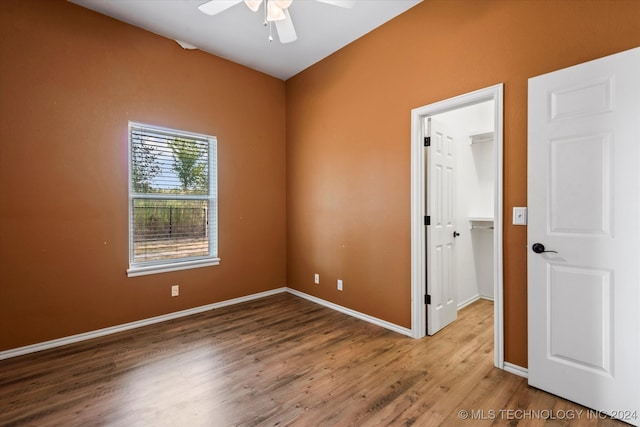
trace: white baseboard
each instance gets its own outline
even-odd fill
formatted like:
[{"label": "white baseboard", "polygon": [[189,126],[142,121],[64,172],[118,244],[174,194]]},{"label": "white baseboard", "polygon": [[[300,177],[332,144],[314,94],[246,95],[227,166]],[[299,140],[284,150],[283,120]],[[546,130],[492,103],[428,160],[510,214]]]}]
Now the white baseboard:
[{"label": "white baseboard", "polygon": [[462,302],[459,302],[457,306],[458,311],[459,310],[477,301],[481,298],[478,294]]},{"label": "white baseboard", "polygon": [[528,371],[527,369],[514,364],[508,362],[504,362],[504,366],[503,369],[508,372],[525,378],[528,378]]},{"label": "white baseboard", "polygon": [[492,297],[487,296],[479,294],[476,295],[462,302],[458,303],[457,308],[459,310],[481,299],[486,300],[493,302],[494,302],[494,298]]},{"label": "white baseboard", "polygon": [[287,288],[284,287],[275,289],[219,302],[193,308],[154,317],[115,326],[88,332],[17,348],[0,352],[0,360],[36,352],[61,346],[103,336],[128,330],[195,314],[223,307],[253,300],[285,292]]},{"label": "white baseboard", "polygon": [[[339,305],[291,288],[283,287],[276,289],[206,305],[150,318],[106,328],[21,347],[0,352],[0,360],[6,359],[40,351],[103,336],[128,330],[203,312],[286,292],[348,315],[409,337],[413,336],[412,330],[392,323]],[[504,362],[504,370],[527,378],[527,370],[518,366]],[[482,297],[477,296],[458,306],[461,308],[474,302]]]},{"label": "white baseboard", "polygon": [[487,296],[479,294],[476,295],[470,298],[465,301],[458,303],[457,308],[459,310],[481,299],[486,300],[493,302],[494,302],[494,298],[492,297]]},{"label": "white baseboard", "polygon": [[382,327],[398,333],[412,337],[412,330],[400,326],[383,320],[342,306],[330,302],[291,288],[287,288],[286,291],[292,294],[305,299],[351,316]]}]

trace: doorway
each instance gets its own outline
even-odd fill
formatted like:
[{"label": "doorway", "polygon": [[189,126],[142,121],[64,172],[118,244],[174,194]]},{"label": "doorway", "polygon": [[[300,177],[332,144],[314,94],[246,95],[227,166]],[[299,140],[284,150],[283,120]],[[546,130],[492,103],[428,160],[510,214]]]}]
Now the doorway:
[{"label": "doorway", "polygon": [[[484,289],[484,293],[492,294],[494,305],[494,365],[504,369],[502,299],[502,209],[503,95],[503,84],[490,87],[412,110],[412,143],[411,150],[412,166],[411,173],[412,215],[411,219],[412,261],[412,336],[419,339],[426,335],[427,301],[427,228],[427,211],[426,182],[428,170],[424,154],[425,137],[430,136],[429,118],[436,116],[462,114],[464,109],[474,106],[478,108],[489,106],[492,122],[489,126],[477,125],[477,129],[468,132],[468,138],[475,137],[479,141],[490,136],[493,144],[489,154],[493,159],[492,197],[487,208],[487,197],[483,197],[475,212],[469,210],[463,213],[465,217],[466,232],[471,239],[472,226],[478,227],[476,231],[491,231],[490,242],[492,247],[490,275],[492,283],[490,292]],[[487,146],[479,147],[482,152],[479,156],[486,156]],[[476,297],[468,295],[468,302]],[[463,227],[462,223],[457,225]]]},{"label": "doorway", "polygon": [[[454,255],[456,263],[452,283],[458,310],[481,298],[493,301],[494,290],[493,281],[493,237],[495,214],[495,175],[494,100],[489,100],[431,116],[432,119],[441,122],[452,136],[455,147],[455,188],[453,192],[455,235]],[[426,175],[430,173],[427,167]]]}]

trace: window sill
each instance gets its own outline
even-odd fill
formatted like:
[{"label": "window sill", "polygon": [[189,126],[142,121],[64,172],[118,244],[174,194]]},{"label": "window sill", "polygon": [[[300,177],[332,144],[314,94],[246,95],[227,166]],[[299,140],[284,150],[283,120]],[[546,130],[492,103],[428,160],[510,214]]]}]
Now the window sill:
[{"label": "window sill", "polygon": [[220,258],[208,258],[206,259],[192,260],[179,262],[175,262],[163,264],[158,264],[139,266],[131,266],[127,271],[127,276],[132,277],[176,271],[211,266],[220,265]]}]

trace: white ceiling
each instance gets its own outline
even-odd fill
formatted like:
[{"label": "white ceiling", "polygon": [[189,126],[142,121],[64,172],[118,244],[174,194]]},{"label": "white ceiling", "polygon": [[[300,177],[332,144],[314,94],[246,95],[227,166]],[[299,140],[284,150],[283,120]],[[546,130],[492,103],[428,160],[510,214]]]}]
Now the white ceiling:
[{"label": "white ceiling", "polygon": [[313,0],[294,0],[289,9],[298,37],[296,41],[286,44],[280,44],[274,29],[274,42],[268,42],[269,29],[263,26],[263,11],[253,12],[243,4],[239,4],[215,16],[206,15],[198,10],[198,6],[208,0],[68,0],[74,3],[168,38],[185,42],[207,52],[284,80],[296,74],[414,6],[423,0],[357,0],[354,8],[348,9],[330,5]]}]

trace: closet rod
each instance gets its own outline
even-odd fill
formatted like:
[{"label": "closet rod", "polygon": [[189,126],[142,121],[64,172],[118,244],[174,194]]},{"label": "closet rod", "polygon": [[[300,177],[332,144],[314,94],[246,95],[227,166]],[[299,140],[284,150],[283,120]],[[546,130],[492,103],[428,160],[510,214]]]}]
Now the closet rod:
[{"label": "closet rod", "polygon": [[475,229],[489,229],[493,230],[495,228],[492,226],[481,226],[471,225],[470,228],[470,230]]}]

